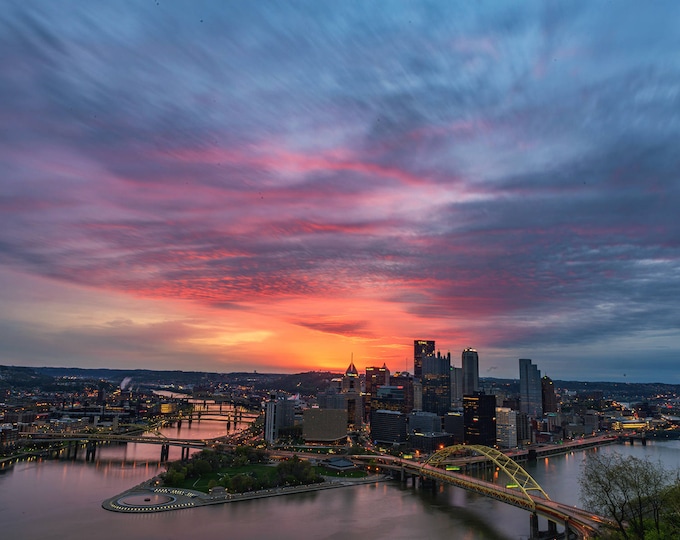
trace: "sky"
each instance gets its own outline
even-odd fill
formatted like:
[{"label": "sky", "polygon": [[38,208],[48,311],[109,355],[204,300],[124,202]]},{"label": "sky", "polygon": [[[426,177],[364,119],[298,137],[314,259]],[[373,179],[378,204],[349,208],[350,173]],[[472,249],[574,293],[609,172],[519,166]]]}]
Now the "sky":
[{"label": "sky", "polygon": [[462,349],[478,349],[481,377],[519,378],[518,358],[531,358],[552,379],[680,383],[680,39],[678,2],[431,1],[183,2],[9,1],[0,10],[0,362],[7,365],[277,372],[344,371],[352,359],[359,370],[386,363],[390,371],[413,370],[413,339],[430,339],[459,366]]}]

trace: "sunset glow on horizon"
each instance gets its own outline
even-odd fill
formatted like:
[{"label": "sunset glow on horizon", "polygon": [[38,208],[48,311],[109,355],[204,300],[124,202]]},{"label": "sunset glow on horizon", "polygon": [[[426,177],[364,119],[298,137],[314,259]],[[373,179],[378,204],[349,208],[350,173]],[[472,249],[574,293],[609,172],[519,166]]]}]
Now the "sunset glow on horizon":
[{"label": "sunset glow on horizon", "polygon": [[87,2],[29,3],[16,1],[0,12],[0,48],[4,66],[0,89],[0,364],[259,372],[344,371],[353,357],[358,370],[386,363],[391,371],[413,370],[413,339],[431,339],[458,361],[465,346],[479,350],[481,376],[518,378],[517,358],[531,358],[552,379],[679,382],[680,336],[680,162],[680,35],[675,28],[680,5],[670,2],[656,8],[629,1],[610,7],[586,2],[509,4],[440,2],[350,3]]}]

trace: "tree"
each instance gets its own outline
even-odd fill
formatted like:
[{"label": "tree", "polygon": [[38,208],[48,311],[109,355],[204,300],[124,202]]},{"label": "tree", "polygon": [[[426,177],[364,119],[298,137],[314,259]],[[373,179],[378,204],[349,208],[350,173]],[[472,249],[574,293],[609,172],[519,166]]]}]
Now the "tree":
[{"label": "tree", "polygon": [[255,482],[253,478],[247,474],[241,473],[232,477],[230,483],[230,491],[237,493],[243,493],[247,491],[251,491],[254,487]]},{"label": "tree", "polygon": [[643,540],[652,537],[660,537],[665,526],[663,522],[664,508],[674,478],[663,466],[660,462],[655,463],[646,458],[624,457],[617,453],[604,455],[600,452],[588,454],[579,481],[581,488],[581,499],[586,509],[610,518],[616,523],[618,532],[623,538]]},{"label": "tree", "polygon": [[672,486],[665,491],[664,502],[660,514],[661,529],[656,536],[650,535],[648,540],[662,540],[670,538],[680,538],[680,480],[676,474]]},{"label": "tree", "polygon": [[195,474],[201,475],[206,474],[212,471],[212,466],[209,461],[202,459],[197,459],[199,460],[194,460],[193,464],[194,468],[193,469]]},{"label": "tree", "polygon": [[309,484],[322,481],[322,479],[314,470],[310,463],[302,460],[295,454],[290,460],[282,462],[276,468],[280,484],[296,485],[305,484]]},{"label": "tree", "polygon": [[180,487],[185,480],[186,476],[183,472],[175,470],[168,470],[164,476],[164,485],[174,487]]}]

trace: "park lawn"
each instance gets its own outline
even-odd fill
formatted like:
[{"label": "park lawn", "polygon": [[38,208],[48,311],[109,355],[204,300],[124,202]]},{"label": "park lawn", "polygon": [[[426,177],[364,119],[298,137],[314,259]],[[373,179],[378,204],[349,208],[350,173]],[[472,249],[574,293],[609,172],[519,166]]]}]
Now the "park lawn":
[{"label": "park lawn", "polygon": [[199,478],[189,478],[185,480],[181,487],[187,489],[191,489],[209,493],[208,485],[212,479],[218,481],[226,474],[232,477],[238,474],[250,474],[260,479],[268,478],[273,480],[277,477],[276,467],[263,464],[251,464],[243,466],[226,468],[204,474]]}]

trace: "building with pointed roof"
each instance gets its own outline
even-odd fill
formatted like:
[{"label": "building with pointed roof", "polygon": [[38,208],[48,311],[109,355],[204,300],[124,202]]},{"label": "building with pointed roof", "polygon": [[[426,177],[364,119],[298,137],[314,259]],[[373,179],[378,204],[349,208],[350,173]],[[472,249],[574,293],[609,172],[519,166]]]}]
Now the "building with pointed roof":
[{"label": "building with pointed roof", "polygon": [[361,379],[352,359],[342,379],[341,393],[345,396],[345,406],[348,418],[348,426],[356,428],[362,425],[364,417],[364,402],[361,393]]},{"label": "building with pointed roof", "polygon": [[360,379],[358,371],[354,364],[352,360],[343,377],[341,390],[343,393],[352,392],[361,392],[360,383]]}]

